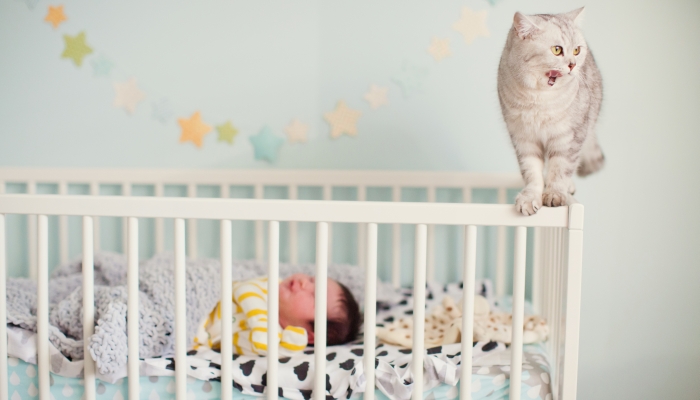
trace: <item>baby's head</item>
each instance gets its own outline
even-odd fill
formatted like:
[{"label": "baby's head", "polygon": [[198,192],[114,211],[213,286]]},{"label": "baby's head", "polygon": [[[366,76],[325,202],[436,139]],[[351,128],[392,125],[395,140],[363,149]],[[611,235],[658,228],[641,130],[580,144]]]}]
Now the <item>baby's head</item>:
[{"label": "baby's head", "polygon": [[[282,327],[293,326],[305,328],[307,332],[309,345],[314,343],[315,295],[315,278],[304,274],[295,274],[281,281],[279,288],[279,322]],[[361,317],[358,304],[349,290],[343,285],[332,279],[328,279],[327,290],[328,294],[327,307],[327,345],[335,345],[347,343],[355,339],[359,331]]]}]

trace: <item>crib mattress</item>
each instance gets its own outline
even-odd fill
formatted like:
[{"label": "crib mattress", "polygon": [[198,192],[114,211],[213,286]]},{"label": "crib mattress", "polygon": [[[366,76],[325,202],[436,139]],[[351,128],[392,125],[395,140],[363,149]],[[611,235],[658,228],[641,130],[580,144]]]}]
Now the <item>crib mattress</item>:
[{"label": "crib mattress", "polygon": [[[522,399],[551,400],[549,369],[543,347],[538,345],[526,346],[522,379]],[[507,399],[509,388],[509,366],[491,366],[489,367],[474,367],[472,379],[472,400],[486,400]],[[38,398],[38,379],[36,365],[11,357],[8,360],[9,391],[10,400],[34,399]],[[175,400],[175,378],[171,376],[141,376],[140,381],[140,399],[157,400]],[[84,380],[77,378],[69,378],[51,374],[51,394],[55,400],[77,400],[82,398],[84,391]],[[207,400],[220,398],[220,383],[216,381],[203,381],[189,377],[187,383],[188,399]],[[123,400],[128,398],[128,378],[124,378],[113,384],[99,381],[96,382],[97,400]],[[459,398],[459,382],[456,386],[441,384],[424,392],[423,399],[454,399]],[[234,388],[234,399],[260,399],[264,397],[244,394]],[[389,400],[389,396],[376,389],[375,398],[383,400]],[[352,394],[350,399],[361,399],[363,394]]]}]

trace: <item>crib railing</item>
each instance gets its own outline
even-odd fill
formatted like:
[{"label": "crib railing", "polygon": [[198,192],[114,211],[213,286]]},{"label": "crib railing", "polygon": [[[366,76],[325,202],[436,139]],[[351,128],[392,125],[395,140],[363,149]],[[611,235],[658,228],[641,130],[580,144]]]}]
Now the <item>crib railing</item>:
[{"label": "crib railing", "polygon": [[[323,200],[333,200],[332,191],[334,187],[353,187],[357,189],[357,201],[366,201],[368,189],[375,187],[390,187],[393,202],[402,202],[402,188],[421,188],[427,190],[427,202],[436,202],[438,189],[457,189],[462,191],[462,202],[471,203],[473,189],[495,189],[497,204],[507,204],[507,189],[521,188],[522,180],[519,174],[448,172],[389,171],[253,170],[106,169],[105,169],[0,168],[0,195],[4,191],[6,183],[21,183],[26,185],[26,194],[37,194],[37,184],[51,183],[57,185],[57,195],[68,195],[70,184],[88,184],[89,195],[98,196],[103,185],[118,185],[122,196],[131,196],[133,185],[152,185],[155,197],[164,197],[166,185],[184,186],[187,197],[197,198],[198,187],[207,186],[219,187],[220,198],[229,198],[231,186],[247,186],[253,188],[253,199],[264,199],[264,189],[270,186],[287,188],[287,198],[296,201],[301,187],[321,187]],[[498,296],[507,294],[507,266],[506,257],[507,235],[505,227],[498,227],[495,246],[495,290]],[[391,281],[396,288],[401,285],[401,224],[392,224]],[[30,276],[36,278],[36,216],[28,215],[28,255]],[[427,235],[427,281],[435,281],[435,225],[429,224]],[[67,216],[59,216],[59,255],[62,263],[69,259],[69,236]],[[299,259],[299,230],[296,221],[289,221],[289,261],[296,264]],[[187,256],[196,258],[198,254],[197,224],[195,219],[187,219]],[[264,221],[255,221],[255,258],[259,261],[265,260]],[[164,249],[165,237],[165,224],[163,218],[156,218],[155,223],[155,249],[158,253]],[[366,258],[366,226],[360,226],[358,230],[357,259],[361,265]],[[94,245],[95,251],[101,248],[99,218],[93,218]],[[329,243],[328,258],[332,258],[333,224],[329,228]],[[122,243],[126,244],[127,221],[124,217],[122,224]]]},{"label": "crib railing", "polygon": [[[407,203],[189,198],[172,198],[21,195],[0,195],[0,276],[5,277],[5,214],[37,214],[38,342],[39,385],[40,399],[49,400],[48,297],[48,215],[83,216],[83,242],[84,304],[92,304],[92,259],[94,216],[127,217],[128,353],[129,398],[139,398],[138,316],[138,218],[175,218],[176,352],[176,377],[177,399],[186,397],[186,367],[185,284],[185,220],[210,219],[219,220],[221,225],[221,258],[223,266],[231,265],[231,220],[265,221],[268,225],[268,353],[267,398],[276,400],[278,381],[278,325],[279,221],[315,222],[317,242],[316,255],[316,298],[325,299],[329,241],[329,224],[336,222],[365,224],[365,262],[367,277],[365,304],[364,363],[367,380],[365,399],[374,399],[374,374],[377,256],[377,223],[416,225],[414,280],[414,347],[412,359],[414,377],[422,377],[424,353],[424,322],[429,225],[457,225],[465,227],[464,286],[465,290],[462,346],[461,399],[470,399],[473,311],[473,291],[475,279],[476,226],[516,227],[513,296],[513,331],[510,385],[510,399],[519,399],[521,388],[527,227],[555,230],[555,238],[545,237],[552,247],[538,256],[553,260],[540,276],[540,299],[548,293],[543,286],[559,294],[541,303],[547,315],[562,317],[561,304],[565,304],[566,312],[561,329],[555,329],[551,345],[560,349],[555,362],[561,364],[556,398],[575,399],[578,346],[583,209],[581,205],[541,209],[535,216],[527,217],[519,216],[511,205],[430,203]],[[314,399],[325,399],[326,302],[317,300],[315,308],[315,364]],[[230,399],[232,394],[231,369],[231,318],[223,318],[222,362],[222,398]],[[0,323],[0,391],[7,393],[7,369],[6,326]],[[231,274],[230,268],[222,268],[222,312],[230,316]],[[94,366],[87,356],[85,372],[86,400],[95,399]],[[413,384],[413,399],[422,399],[423,379],[415,378]],[[94,323],[89,312],[84,312],[85,334],[89,336]],[[5,285],[0,285],[0,310],[5,308]],[[563,281],[564,275],[554,269],[566,271],[567,281]]]}]

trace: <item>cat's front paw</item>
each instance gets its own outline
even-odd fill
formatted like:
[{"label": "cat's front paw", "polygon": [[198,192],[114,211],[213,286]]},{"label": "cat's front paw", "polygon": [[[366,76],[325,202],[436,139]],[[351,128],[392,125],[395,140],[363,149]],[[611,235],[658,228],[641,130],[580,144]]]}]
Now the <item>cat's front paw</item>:
[{"label": "cat's front paw", "polygon": [[564,191],[560,191],[552,189],[545,189],[542,197],[542,201],[545,206],[549,207],[553,207],[566,206],[568,199],[568,194]]},{"label": "cat's front paw", "polygon": [[526,216],[533,215],[542,207],[542,194],[534,190],[528,189],[526,188],[521,191],[516,198],[515,203],[515,207],[517,212],[521,213]]}]

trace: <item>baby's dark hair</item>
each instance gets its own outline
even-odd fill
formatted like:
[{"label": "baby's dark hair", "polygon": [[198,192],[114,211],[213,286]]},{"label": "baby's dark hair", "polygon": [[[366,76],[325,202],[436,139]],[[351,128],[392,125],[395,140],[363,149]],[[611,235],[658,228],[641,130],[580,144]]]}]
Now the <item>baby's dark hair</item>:
[{"label": "baby's dark hair", "polygon": [[344,311],[345,319],[341,320],[327,320],[327,345],[338,345],[351,342],[357,338],[362,320],[362,316],[357,302],[352,294],[346,286],[338,282],[342,290],[342,295],[340,301],[341,307]]}]

